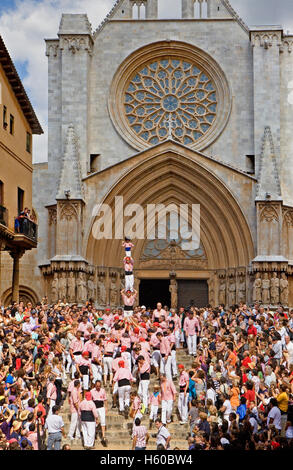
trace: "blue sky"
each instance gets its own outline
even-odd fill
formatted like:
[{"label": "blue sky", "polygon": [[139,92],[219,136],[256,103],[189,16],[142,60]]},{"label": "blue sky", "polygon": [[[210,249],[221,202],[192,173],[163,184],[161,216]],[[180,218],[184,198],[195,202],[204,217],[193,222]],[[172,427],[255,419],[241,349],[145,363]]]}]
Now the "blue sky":
[{"label": "blue sky", "polygon": [[[115,0],[0,0],[0,33],[3,38],[37,114],[45,133],[44,137],[34,137],[34,155],[35,161],[45,161],[47,157],[47,105],[48,101],[47,86],[47,59],[45,55],[45,49],[44,38],[56,38],[62,12],[63,13],[87,13],[93,29],[95,30],[114,4]],[[277,24],[283,26],[286,33],[289,29],[293,34],[293,0],[230,0],[231,4],[238,14],[248,25],[265,24]],[[177,17],[180,10],[181,0],[159,0],[162,17]]]}]

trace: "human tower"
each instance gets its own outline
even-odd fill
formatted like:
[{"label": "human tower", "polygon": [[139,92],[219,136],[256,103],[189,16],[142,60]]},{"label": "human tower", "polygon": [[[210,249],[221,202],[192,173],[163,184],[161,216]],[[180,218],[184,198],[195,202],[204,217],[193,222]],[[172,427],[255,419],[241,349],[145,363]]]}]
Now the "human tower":
[{"label": "human tower", "polygon": [[122,299],[124,304],[124,318],[130,320],[133,314],[133,309],[135,301],[137,297],[137,292],[134,288],[134,276],[133,271],[134,261],[131,254],[131,251],[134,245],[129,238],[125,238],[125,240],[122,244],[125,250],[125,255],[123,259],[124,268],[125,274],[125,288],[121,292]]}]

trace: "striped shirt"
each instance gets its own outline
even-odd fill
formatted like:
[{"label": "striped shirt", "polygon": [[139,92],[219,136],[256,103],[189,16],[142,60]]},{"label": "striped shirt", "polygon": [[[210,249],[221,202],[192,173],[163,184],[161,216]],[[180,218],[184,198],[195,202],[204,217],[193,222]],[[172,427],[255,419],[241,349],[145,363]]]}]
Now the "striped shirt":
[{"label": "striped shirt", "polygon": [[147,431],[146,426],[143,425],[137,426],[134,425],[133,429],[132,438],[133,440],[135,436],[136,438],[136,442],[135,446],[139,448],[143,448],[146,447],[146,439]]}]

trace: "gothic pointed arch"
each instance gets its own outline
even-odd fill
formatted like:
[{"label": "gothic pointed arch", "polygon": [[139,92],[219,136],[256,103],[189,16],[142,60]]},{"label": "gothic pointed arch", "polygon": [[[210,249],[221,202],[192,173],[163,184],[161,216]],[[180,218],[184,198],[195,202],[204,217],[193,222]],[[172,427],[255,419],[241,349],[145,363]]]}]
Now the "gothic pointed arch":
[{"label": "gothic pointed arch", "polygon": [[[164,143],[160,152],[155,155],[147,157],[122,176],[112,187],[102,202],[108,204],[111,208],[114,215],[115,196],[123,196],[125,205],[135,203],[144,207],[148,204],[193,204],[199,204],[201,209],[201,232],[200,239],[206,258],[206,269],[213,270],[241,266],[247,266],[254,255],[254,245],[252,235],[247,221],[237,200],[222,180],[206,167],[178,148],[176,143],[168,144]],[[102,266],[121,267],[122,255],[121,240],[95,240],[91,230],[89,230],[86,257],[94,265]],[[133,254],[137,269],[143,253],[145,240],[136,240]],[[113,235],[114,233],[114,216],[113,218]]]}]

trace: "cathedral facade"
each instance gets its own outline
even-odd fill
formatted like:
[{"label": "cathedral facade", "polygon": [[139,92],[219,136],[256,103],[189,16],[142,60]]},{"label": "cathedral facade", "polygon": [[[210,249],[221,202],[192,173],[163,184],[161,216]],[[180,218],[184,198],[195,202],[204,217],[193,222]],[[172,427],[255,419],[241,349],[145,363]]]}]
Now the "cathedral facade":
[{"label": "cathedral facade", "polygon": [[79,303],[93,297],[98,305],[121,305],[120,292],[123,282],[121,239],[97,239],[94,230],[97,204],[106,204],[113,210],[118,197],[123,197],[124,205],[138,204],[145,208],[148,204],[199,204],[201,217],[200,245],[197,250],[183,251],[178,240],[150,240],[145,238],[134,240],[135,279],[140,303],[146,303],[156,292],[157,299],[177,305],[231,304],[256,301],[269,306],[293,306],[293,52],[293,36],[286,36],[281,26],[261,26],[249,29],[226,0],[182,0],[182,19],[158,19],[158,0],[118,0],[99,28],[93,31],[86,14],[62,14],[57,39],[46,39],[49,81],[48,163],[34,166],[34,207],[38,215],[39,241],[37,250],[27,258],[32,267],[32,276],[22,281],[40,297],[46,295],[51,303],[60,298]]}]

